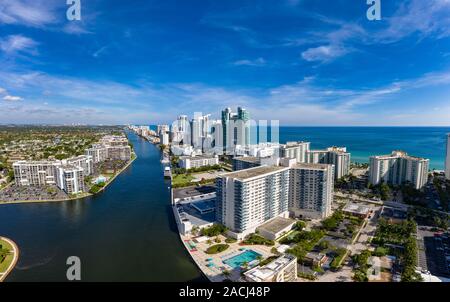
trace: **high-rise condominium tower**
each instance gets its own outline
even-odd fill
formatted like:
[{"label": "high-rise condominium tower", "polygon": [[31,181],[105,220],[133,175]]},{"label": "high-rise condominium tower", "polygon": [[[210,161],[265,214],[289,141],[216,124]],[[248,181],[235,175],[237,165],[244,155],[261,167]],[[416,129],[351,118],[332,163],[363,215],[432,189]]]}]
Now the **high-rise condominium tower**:
[{"label": "high-rise condominium tower", "polygon": [[383,182],[388,184],[399,185],[410,183],[417,189],[421,189],[428,181],[429,160],[422,158],[410,156],[405,152],[401,151],[393,151],[391,155],[375,156],[370,157],[369,180],[370,184],[377,185]]},{"label": "high-rise condominium tower", "polygon": [[222,117],[221,115],[222,123],[223,145],[224,153],[229,153],[233,150],[236,145],[250,145],[250,116],[247,110],[238,106],[238,113],[233,113],[230,108],[227,108],[222,111]]},{"label": "high-rise condominium tower", "polygon": [[240,239],[251,233],[255,232],[256,228],[267,221],[279,216],[288,217],[289,168],[285,167],[274,167],[263,166],[224,174],[216,179],[217,192],[216,201],[216,220],[230,229],[232,236]]}]

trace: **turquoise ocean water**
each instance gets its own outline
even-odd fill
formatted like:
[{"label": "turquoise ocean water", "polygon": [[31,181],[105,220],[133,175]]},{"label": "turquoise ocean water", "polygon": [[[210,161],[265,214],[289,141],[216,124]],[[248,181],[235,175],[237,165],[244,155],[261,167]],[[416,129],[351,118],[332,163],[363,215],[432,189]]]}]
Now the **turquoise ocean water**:
[{"label": "turquoise ocean water", "polygon": [[363,162],[368,162],[369,156],[387,154],[394,150],[402,150],[413,156],[424,157],[430,159],[430,169],[444,169],[446,142],[446,134],[450,132],[450,127],[280,127],[279,136],[280,143],[302,140],[311,142],[311,149],[318,149],[330,146],[345,146],[352,155],[352,161]]}]

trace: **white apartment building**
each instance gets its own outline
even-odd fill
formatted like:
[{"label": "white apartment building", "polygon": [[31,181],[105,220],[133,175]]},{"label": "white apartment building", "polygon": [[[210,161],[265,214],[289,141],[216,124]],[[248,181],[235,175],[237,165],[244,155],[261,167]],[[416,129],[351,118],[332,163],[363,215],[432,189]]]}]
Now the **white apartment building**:
[{"label": "white apartment building", "polygon": [[193,147],[190,145],[176,145],[172,144],[171,147],[171,152],[176,156],[191,156],[195,155]]},{"label": "white apartment building", "polygon": [[275,156],[259,157],[247,156],[241,156],[239,157],[234,157],[233,160],[233,171],[236,171],[243,170],[259,166],[279,166],[280,164],[280,158]]},{"label": "white apartment building", "polygon": [[70,165],[61,165],[56,167],[57,182],[57,186],[68,194],[76,194],[84,192],[85,188],[84,187],[84,173],[83,168]]},{"label": "white apartment building", "polygon": [[447,138],[446,153],[445,170],[445,174],[447,179],[450,180],[450,134],[447,134]]},{"label": "white apartment building", "polygon": [[56,185],[56,173],[55,166],[62,164],[58,161],[18,161],[13,163],[13,167],[15,180],[15,184],[18,186],[35,186]]},{"label": "white apartment building", "polygon": [[291,166],[290,173],[289,207],[289,209],[294,215],[314,219],[324,219],[332,214],[332,207],[334,188],[334,169],[333,165],[327,164],[311,164],[301,163]]},{"label": "white apartment building", "polygon": [[188,156],[184,156],[179,158],[179,166],[186,169],[197,168],[205,166],[210,166],[217,165],[219,164],[219,160],[218,156],[198,156],[192,157]]},{"label": "white apartment building", "polygon": [[169,133],[165,131],[161,131],[163,132],[160,132],[159,136],[160,140],[160,144],[165,145],[169,145]]},{"label": "white apartment building", "polygon": [[352,154],[348,153],[345,147],[330,147],[325,150],[311,150],[307,151],[306,158],[306,163],[321,164],[333,164],[335,169],[334,174],[336,180],[341,178],[346,175],[350,174],[351,155]]},{"label": "white apartment building", "polygon": [[374,156],[370,157],[369,178],[369,183],[373,185],[377,185],[383,182],[394,185],[401,185],[409,182],[417,189],[421,189],[426,184],[428,180],[429,160],[422,158],[410,156],[405,152],[401,151],[393,151],[390,155]]},{"label": "white apartment building", "polygon": [[229,228],[229,235],[237,239],[242,239],[247,235],[254,232],[262,224],[277,217],[288,217],[289,177],[289,168],[285,167],[273,167],[262,166],[244,170],[228,173],[218,177],[216,181],[217,192],[216,197],[216,220],[222,224]]},{"label": "white apartment building", "polygon": [[288,254],[284,254],[278,258],[268,264],[261,267],[257,266],[244,273],[244,277],[246,281],[251,282],[294,282],[297,278],[297,258],[294,256]]},{"label": "white apartment building", "polygon": [[64,164],[68,164],[77,167],[81,167],[83,170],[84,176],[92,175],[93,171],[93,160],[92,156],[86,155],[82,155],[76,157],[70,158],[61,162]]},{"label": "white apartment building", "polygon": [[128,144],[126,145],[121,144],[115,145],[111,145],[95,144],[90,148],[85,151],[86,155],[91,156],[94,163],[98,163],[104,161],[108,159],[113,160],[122,160],[127,161],[131,159],[131,148]]},{"label": "white apartment building", "polygon": [[173,124],[172,125],[172,129],[174,132],[173,136],[173,140],[174,142],[183,144],[187,145],[191,145],[191,129],[190,124],[188,118],[188,116],[184,115],[180,115],[177,119],[177,121]]},{"label": "white apartment building", "polygon": [[157,130],[156,132],[159,136],[162,133],[169,132],[169,125],[157,125]]},{"label": "white apartment building", "polygon": [[280,147],[281,146],[277,143],[258,143],[260,144],[255,144],[251,145],[243,146],[240,145],[235,147],[235,156],[238,155],[245,155],[257,157],[265,157],[278,156]]},{"label": "white apartment building", "polygon": [[131,147],[128,145],[124,146],[107,146],[107,159],[112,160],[116,160],[129,161],[131,158]]},{"label": "white apartment building", "polygon": [[[104,145],[115,146],[127,146],[128,144],[128,140],[125,136],[105,135],[100,139],[99,143]],[[149,127],[147,126],[141,126],[142,130],[148,130],[149,132]]]},{"label": "white apartment building", "polygon": [[310,149],[310,142],[288,142],[284,145],[280,145],[280,157],[283,158],[294,158],[299,163],[306,163],[307,161],[307,153]]},{"label": "white apartment building", "polygon": [[56,185],[67,193],[70,194],[82,193],[84,189],[84,176],[89,174],[82,168],[91,161],[90,157],[86,157],[85,161],[80,158],[75,159],[71,162],[75,164],[80,164],[80,166],[76,166],[68,163],[71,159],[60,161],[21,161],[13,163],[13,166],[16,186],[37,186]]},{"label": "white apartment building", "polygon": [[98,163],[106,160],[107,158],[107,154],[108,154],[106,146],[101,144],[95,144],[93,145],[85,151],[86,155],[91,156],[94,163]]}]

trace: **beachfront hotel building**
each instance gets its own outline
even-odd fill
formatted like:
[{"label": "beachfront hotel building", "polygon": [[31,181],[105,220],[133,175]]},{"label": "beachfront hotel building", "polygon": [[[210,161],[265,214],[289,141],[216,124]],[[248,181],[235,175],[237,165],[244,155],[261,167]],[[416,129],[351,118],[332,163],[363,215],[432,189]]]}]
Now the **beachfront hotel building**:
[{"label": "beachfront hotel building", "polygon": [[282,145],[280,145],[280,150],[279,148],[281,158],[291,158],[296,159],[297,163],[306,163],[307,161],[307,153],[310,149],[310,142],[287,142],[286,144]]},{"label": "beachfront hotel building", "polygon": [[352,154],[348,153],[345,147],[330,147],[325,150],[308,150],[306,156],[307,160],[306,161],[307,163],[318,164],[330,164],[334,165],[334,176],[336,180],[341,178],[346,175],[348,175],[350,171],[351,155]]},{"label": "beachfront hotel building", "polygon": [[390,155],[374,156],[370,157],[369,178],[369,183],[373,185],[384,183],[395,185],[401,185],[407,183],[411,183],[416,189],[420,189],[428,182],[429,159],[410,156],[405,152],[401,151],[393,151]]},{"label": "beachfront hotel building", "polygon": [[334,185],[334,166],[329,164],[319,164],[300,163],[291,166],[290,171],[289,207],[289,211],[298,217],[304,217],[314,219],[322,219],[331,215],[332,211],[331,205],[333,201]]},{"label": "beachfront hotel building", "polygon": [[450,180],[450,134],[447,134],[446,154],[445,169],[445,174],[447,179]]},{"label": "beachfront hotel building", "polygon": [[217,155],[215,156],[197,156],[193,157],[189,156],[183,156],[179,158],[179,166],[187,170],[193,168],[197,168],[207,166],[211,166],[218,165],[219,163],[219,159]]},{"label": "beachfront hotel building", "polygon": [[294,256],[288,254],[284,254],[268,264],[263,266],[257,266],[251,269],[244,273],[244,279],[249,282],[294,282],[297,278],[297,258]]},{"label": "beachfront hotel building", "polygon": [[229,230],[229,235],[237,239],[242,239],[247,235],[254,232],[262,224],[277,217],[288,217],[289,179],[289,167],[262,166],[229,173],[219,176],[216,180],[217,193],[216,196],[216,220],[220,223],[226,226]]}]

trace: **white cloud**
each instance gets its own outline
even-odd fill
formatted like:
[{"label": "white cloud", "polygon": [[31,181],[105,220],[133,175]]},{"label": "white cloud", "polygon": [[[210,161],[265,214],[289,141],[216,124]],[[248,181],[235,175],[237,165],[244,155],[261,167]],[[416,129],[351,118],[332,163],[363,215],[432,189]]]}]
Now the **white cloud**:
[{"label": "white cloud", "polygon": [[249,66],[258,67],[266,65],[266,62],[264,58],[261,57],[253,60],[243,59],[245,60],[240,60],[233,62],[233,65],[240,66]]},{"label": "white cloud", "polygon": [[32,39],[21,35],[11,35],[3,39],[0,39],[0,50],[9,55],[13,55],[19,53],[27,53],[35,55],[38,53],[36,47],[38,43]]},{"label": "white cloud", "polygon": [[60,5],[65,4],[65,1],[56,2],[55,0],[2,0],[0,3],[0,23],[11,24],[18,24],[35,27],[40,27],[44,25],[55,23],[57,19],[56,17],[55,10],[59,3]]},{"label": "white cloud", "polygon": [[100,48],[91,55],[96,58],[97,58],[103,53],[105,53],[105,50],[106,52],[109,46],[107,45],[105,46],[104,46]]},{"label": "white cloud", "polygon": [[2,94],[6,93],[6,89],[0,87],[0,94]]},{"label": "white cloud", "polygon": [[315,61],[328,62],[334,59],[342,56],[348,53],[350,51],[342,46],[334,45],[324,45],[326,46],[321,46],[313,48],[310,48],[303,52],[302,53],[301,55],[303,59],[310,62]]},{"label": "white cloud", "polygon": [[15,96],[7,95],[3,97],[3,100],[6,101],[14,102],[18,101],[22,101],[24,99],[18,96]]},{"label": "white cloud", "polygon": [[385,29],[376,33],[375,38],[377,41],[386,43],[395,42],[413,34],[416,33],[423,37],[434,35],[438,38],[446,37],[450,36],[450,18],[448,17],[450,13],[450,0],[429,0],[425,1],[421,0],[411,0],[406,3],[402,3],[392,17],[382,17],[388,21],[388,27]]},{"label": "white cloud", "polygon": [[94,33],[86,29],[81,25],[77,22],[69,22],[68,24],[64,26],[62,30],[66,33],[69,34],[79,35],[86,34],[90,34]]},{"label": "white cloud", "polygon": [[[373,115],[369,108],[376,108],[382,112],[389,110],[384,116],[398,116],[405,110],[381,104],[373,105],[378,102],[392,103],[408,94],[414,94],[415,90],[435,86],[446,87],[450,82],[450,72],[427,74],[419,78],[396,82],[382,86],[360,89],[348,89],[322,84],[314,77],[308,77],[297,83],[268,88],[241,89],[212,86],[199,83],[180,83],[158,84],[142,81],[137,84],[126,84],[110,81],[94,81],[69,77],[55,76],[37,72],[5,72],[0,70],[0,81],[5,88],[18,94],[26,95],[27,103],[22,106],[20,102],[4,102],[0,115],[0,120],[9,120],[13,116],[32,116],[33,120],[50,123],[65,121],[76,122],[79,118],[82,122],[99,123],[170,122],[180,113],[191,114],[196,111],[217,115],[220,109],[225,106],[235,107],[240,105],[249,108],[254,119],[279,119],[282,125],[366,125],[393,124],[395,121]],[[426,104],[431,108],[440,106],[444,101],[440,98]],[[445,124],[449,120],[440,117],[428,122]],[[85,116],[75,115],[86,111],[91,113]],[[415,115],[428,113],[424,109]],[[409,124],[415,123],[415,119],[411,118]],[[177,105],[175,111],[173,106],[175,101]],[[13,101],[9,95],[8,100]]]}]

